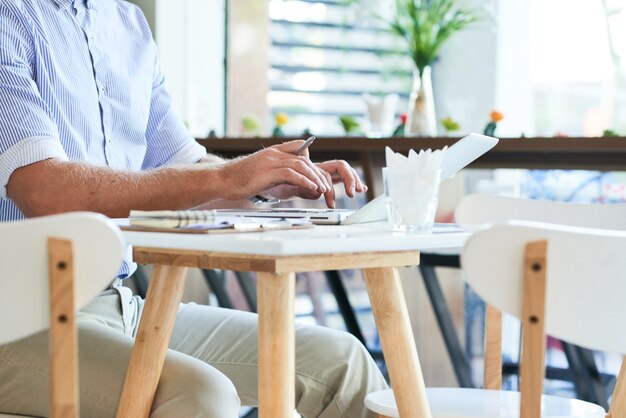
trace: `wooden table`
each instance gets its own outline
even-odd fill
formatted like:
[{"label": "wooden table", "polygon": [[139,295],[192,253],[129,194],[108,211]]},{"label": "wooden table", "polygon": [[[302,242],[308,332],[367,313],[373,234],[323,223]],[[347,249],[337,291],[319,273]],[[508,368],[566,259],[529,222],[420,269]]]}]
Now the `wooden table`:
[{"label": "wooden table", "polygon": [[[543,169],[585,169],[605,171],[615,170],[622,171],[626,170],[626,137],[573,138],[538,138],[502,138],[496,147],[471,164],[469,168],[520,168]],[[324,137],[318,138],[310,150],[312,160],[319,161],[334,159],[343,159],[353,163],[359,163],[363,169],[366,184],[373,186],[379,183],[377,177],[384,162],[384,150],[387,145],[397,152],[407,152],[411,149],[438,148],[455,143],[460,138],[446,137],[403,137],[381,138],[349,137]],[[253,152],[262,148],[294,138],[270,138],[212,138],[198,139],[198,142],[210,151],[226,157],[231,157]],[[367,194],[370,200],[383,191],[371,187]]]},{"label": "wooden table", "polygon": [[292,418],[295,407],[295,342],[294,319],[295,272],[346,269],[362,269],[400,413],[403,418],[430,418],[430,411],[415,409],[416,400],[426,397],[424,384],[397,267],[418,265],[420,251],[461,247],[469,236],[468,232],[449,229],[431,234],[408,234],[389,231],[385,224],[366,224],[349,226],[320,226],[310,229],[256,233],[243,233],[202,235],[140,232],[124,232],[127,242],[133,246],[135,262],[156,264],[131,358],[146,359],[142,362],[132,361],[128,371],[118,417],[148,417],[181,297],[187,268],[192,267],[258,272],[259,368],[259,411],[262,418]]}]

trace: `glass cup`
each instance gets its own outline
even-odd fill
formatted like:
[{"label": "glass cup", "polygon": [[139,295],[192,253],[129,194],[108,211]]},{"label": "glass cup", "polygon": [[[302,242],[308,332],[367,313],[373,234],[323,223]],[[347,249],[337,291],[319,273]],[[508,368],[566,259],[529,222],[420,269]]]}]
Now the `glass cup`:
[{"label": "glass cup", "polygon": [[429,179],[417,178],[409,178],[396,173],[391,173],[386,166],[383,170],[383,179],[386,202],[388,221],[395,231],[410,232],[421,232],[430,231],[434,224],[435,215],[438,204],[438,195],[441,176],[441,170],[437,170]]}]

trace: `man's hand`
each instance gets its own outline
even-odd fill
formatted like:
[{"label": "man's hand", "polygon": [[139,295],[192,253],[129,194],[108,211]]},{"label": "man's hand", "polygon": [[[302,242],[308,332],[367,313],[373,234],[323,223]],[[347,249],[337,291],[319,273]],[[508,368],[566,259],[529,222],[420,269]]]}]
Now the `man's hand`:
[{"label": "man's hand", "polygon": [[[322,172],[329,184],[343,183],[345,188],[346,194],[350,197],[355,197],[357,193],[365,192],[368,188],[361,180],[355,170],[346,162],[342,160],[334,160],[315,164]],[[295,196],[306,199],[317,199],[322,195],[319,192],[301,188],[286,184],[282,184],[274,187],[264,193],[270,196],[281,199],[287,199]],[[330,209],[335,207],[335,190],[331,186],[330,189],[323,193],[327,205]]]},{"label": "man's hand", "polygon": [[357,193],[367,192],[368,188],[361,180],[356,171],[346,161],[340,160],[333,160],[316,164],[318,168],[329,174],[334,184],[339,183],[343,183],[345,188],[346,194],[350,197],[355,197]]},{"label": "man's hand", "polygon": [[[223,165],[220,169],[223,178],[226,183],[224,198],[230,200],[242,200],[271,189],[278,185],[286,185],[301,191],[290,196],[304,194],[318,197],[333,190],[332,179],[326,172],[311,162],[307,153],[298,156],[293,154],[304,141],[298,140],[273,146],[244,157],[233,160]],[[275,196],[281,198],[286,196]]]}]

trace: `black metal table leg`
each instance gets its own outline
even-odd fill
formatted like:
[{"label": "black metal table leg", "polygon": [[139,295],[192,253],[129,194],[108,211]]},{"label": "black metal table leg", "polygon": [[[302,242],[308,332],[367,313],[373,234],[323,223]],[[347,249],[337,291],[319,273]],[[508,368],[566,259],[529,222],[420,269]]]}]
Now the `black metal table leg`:
[{"label": "black metal table leg", "polygon": [[342,283],[339,271],[332,270],[325,272],[327,282],[336,299],[338,306],[338,308],[344,320],[347,330],[360,341],[366,346],[366,342],[355,314],[352,306],[348,298],[346,290]]},{"label": "black metal table leg", "polygon": [[469,362],[464,353],[457,335],[453,321],[435,271],[435,267],[424,263],[423,256],[419,268],[423,278],[439,327],[441,333],[453,366],[454,371],[460,386],[466,388],[471,388],[475,387],[471,377],[471,370]]},{"label": "black metal table leg", "polygon": [[589,401],[600,405],[607,410],[609,405],[608,400],[612,392],[612,389],[615,381],[615,377],[610,375],[605,375],[599,372],[594,357],[593,351],[578,346],[574,346],[577,352],[581,365],[581,370],[583,371],[586,385],[586,390],[589,395]]},{"label": "black metal table leg", "polygon": [[256,285],[248,272],[234,272],[240,287],[248,304],[250,308],[251,312],[257,312],[257,302]]},{"label": "black metal table leg", "polygon": [[225,282],[225,275],[223,271],[219,271],[210,269],[203,269],[202,272],[206,281],[208,285],[215,295],[218,302],[219,306],[224,308],[233,309],[234,306],[230,297],[226,289]]}]

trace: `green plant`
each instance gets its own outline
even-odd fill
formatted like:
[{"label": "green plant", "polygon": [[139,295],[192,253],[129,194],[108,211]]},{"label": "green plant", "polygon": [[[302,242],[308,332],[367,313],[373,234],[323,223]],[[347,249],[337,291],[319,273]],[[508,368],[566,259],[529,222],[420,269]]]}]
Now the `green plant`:
[{"label": "green plant", "polygon": [[360,125],[353,116],[349,115],[343,115],[339,117],[339,120],[346,134],[357,133],[360,129]]},{"label": "green plant", "polygon": [[461,127],[459,123],[451,118],[452,117],[446,117],[448,118],[443,118],[440,120],[441,124],[446,132],[448,134],[452,132],[460,130]]},{"label": "green plant", "polygon": [[411,57],[420,73],[435,61],[443,44],[455,33],[461,30],[478,19],[477,13],[473,10],[457,7],[457,0],[394,0],[391,16],[385,19],[391,32],[403,38],[408,44]]},{"label": "green plant", "polygon": [[243,133],[247,134],[258,135],[260,128],[260,123],[258,119],[255,115],[251,114],[247,114],[242,117],[241,121],[241,125]]},{"label": "green plant", "polygon": [[620,135],[617,132],[617,131],[610,129],[605,129],[602,134],[603,137],[616,137]]}]

